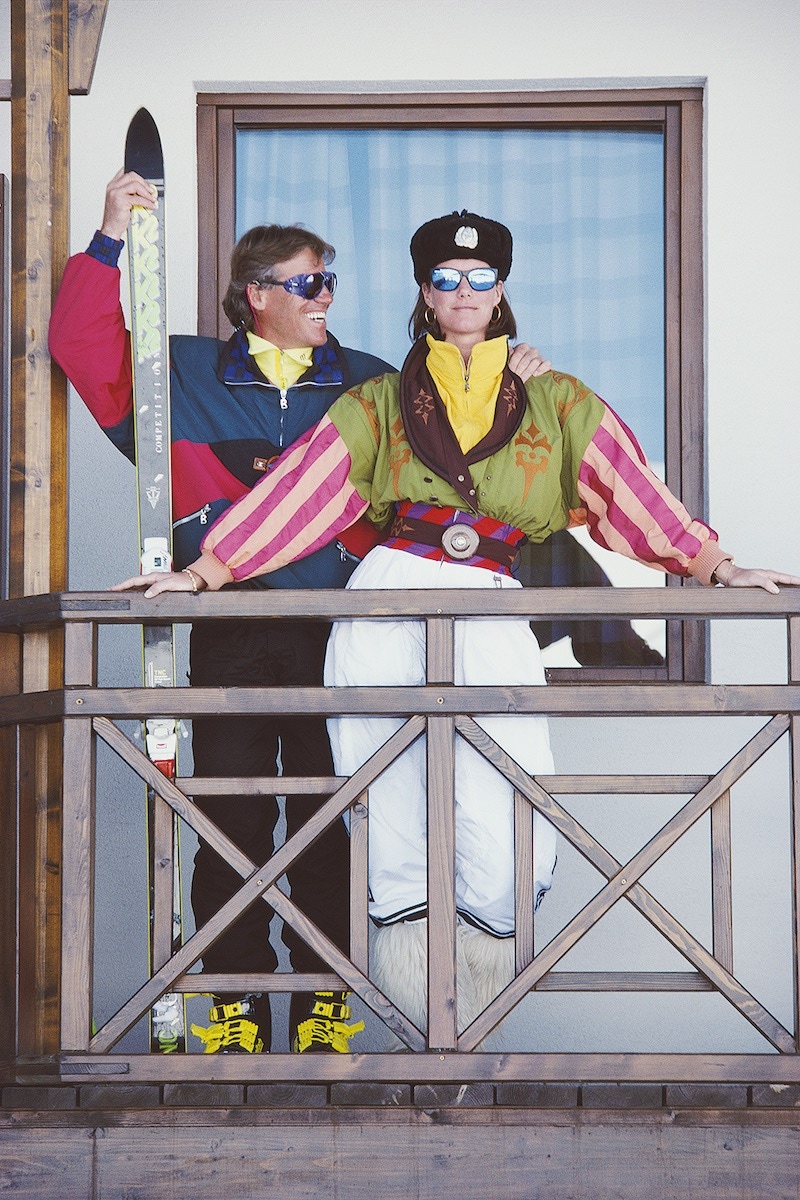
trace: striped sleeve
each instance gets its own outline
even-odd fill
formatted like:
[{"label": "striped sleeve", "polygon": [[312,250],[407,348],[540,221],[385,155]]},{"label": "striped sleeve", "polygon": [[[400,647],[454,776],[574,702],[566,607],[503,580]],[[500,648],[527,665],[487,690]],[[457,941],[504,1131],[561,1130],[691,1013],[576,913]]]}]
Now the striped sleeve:
[{"label": "striped sleeve", "polygon": [[281,455],[267,475],[217,520],[203,539],[201,557],[195,565],[212,590],[232,580],[238,581],[270,572],[314,552],[330,542],[361,516],[368,507],[349,480],[350,457],[347,447],[327,414]]},{"label": "striped sleeve", "polygon": [[578,492],[586,513],[590,535],[597,544],[647,564],[681,576],[691,575],[708,585],[715,567],[732,556],[720,549],[716,532],[703,522],[692,517],[681,503],[651,469],[635,437],[615,413],[605,404],[603,416],[583,456],[578,477]]}]

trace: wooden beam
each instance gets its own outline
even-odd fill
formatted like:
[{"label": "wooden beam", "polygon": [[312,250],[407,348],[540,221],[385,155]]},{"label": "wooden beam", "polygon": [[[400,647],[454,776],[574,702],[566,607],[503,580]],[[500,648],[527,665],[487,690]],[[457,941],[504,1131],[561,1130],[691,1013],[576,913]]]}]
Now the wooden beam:
[{"label": "wooden beam", "polygon": [[68,66],[69,94],[74,95],[87,95],[90,90],[107,9],[108,0],[69,0],[68,51]]},{"label": "wooden beam", "polygon": [[[11,384],[10,393],[9,596],[19,597],[66,589],[66,379],[51,363],[47,349],[47,332],[52,302],[66,259],[68,239],[68,155],[67,0],[11,0],[12,62]],[[18,1036],[20,1052],[48,1052],[58,1046],[58,1009],[60,938],[60,724],[23,731],[20,741],[19,795],[19,889],[30,901],[20,908],[19,1011]],[[63,673],[62,637],[56,633],[39,631],[25,635],[22,651],[22,691],[39,691],[59,684]]]}]

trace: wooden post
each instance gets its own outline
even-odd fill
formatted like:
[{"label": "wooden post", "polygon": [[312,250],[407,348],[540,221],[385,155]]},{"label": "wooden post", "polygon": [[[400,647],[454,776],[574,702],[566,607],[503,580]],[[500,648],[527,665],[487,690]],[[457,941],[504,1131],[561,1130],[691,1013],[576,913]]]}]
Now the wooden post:
[{"label": "wooden post", "polygon": [[[17,818],[16,806],[17,752],[16,729],[11,725],[0,727],[0,1061],[12,1059],[15,1053],[16,995],[17,956],[16,951],[17,919],[16,870]],[[6,572],[8,549],[8,533],[6,521],[7,481],[8,384],[7,365],[9,354],[7,339],[8,294],[6,286],[9,199],[8,178],[0,175],[0,519],[0,598],[6,598],[8,584]],[[20,690],[19,638],[13,633],[0,634],[0,695],[14,695]]]},{"label": "wooden post", "polygon": [[[68,243],[68,0],[11,0],[12,90],[11,382],[10,401],[9,594],[12,598],[66,589],[66,380],[52,364],[47,353],[47,332],[52,301],[63,271]],[[58,1048],[60,865],[61,728],[54,725],[23,729],[20,740],[19,825],[19,890],[31,901],[20,908],[18,1053],[50,1053]],[[45,631],[25,636],[22,651],[22,691],[33,692],[60,685],[63,668],[62,637]]]},{"label": "wooden post", "polygon": [[[800,718],[794,713],[791,720],[791,850],[793,1009],[795,1052],[800,1054]],[[787,622],[788,652],[788,683],[796,683],[800,678],[800,617],[790,617]]]}]

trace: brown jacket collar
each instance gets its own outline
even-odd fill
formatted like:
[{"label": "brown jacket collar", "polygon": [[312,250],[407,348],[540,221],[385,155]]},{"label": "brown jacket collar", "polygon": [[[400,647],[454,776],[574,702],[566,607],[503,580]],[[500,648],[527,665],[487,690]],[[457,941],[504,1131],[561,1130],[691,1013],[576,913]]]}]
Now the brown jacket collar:
[{"label": "brown jacket collar", "polygon": [[400,406],[406,435],[413,452],[423,463],[451,485],[470,509],[478,510],[468,465],[489,457],[509,442],[519,429],[526,409],[527,398],[523,382],[505,365],[498,395],[493,425],[484,438],[464,455],[449,422],[445,407],[427,365],[427,346],[424,336],[414,344],[405,361],[400,375]]}]

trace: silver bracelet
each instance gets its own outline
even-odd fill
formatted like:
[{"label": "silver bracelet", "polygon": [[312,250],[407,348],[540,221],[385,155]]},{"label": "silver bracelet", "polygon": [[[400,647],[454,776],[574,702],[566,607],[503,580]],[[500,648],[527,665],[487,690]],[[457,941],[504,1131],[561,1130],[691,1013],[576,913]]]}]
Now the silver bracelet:
[{"label": "silver bracelet", "polygon": [[[717,567],[711,572],[710,581],[713,586],[719,586],[723,587],[727,586],[717,575]],[[722,560],[718,565],[722,565],[722,562],[729,562],[732,568],[735,564],[735,560],[731,557]]]}]

